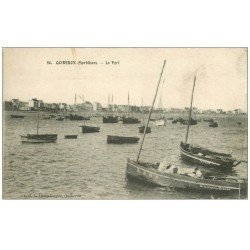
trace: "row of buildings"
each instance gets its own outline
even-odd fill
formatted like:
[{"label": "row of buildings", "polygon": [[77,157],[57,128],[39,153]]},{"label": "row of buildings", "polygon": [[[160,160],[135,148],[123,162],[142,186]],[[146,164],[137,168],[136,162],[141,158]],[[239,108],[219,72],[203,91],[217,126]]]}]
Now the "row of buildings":
[{"label": "row of buildings", "polygon": [[[107,107],[103,107],[100,103],[96,102],[92,103],[87,100],[85,103],[69,105],[65,103],[46,103],[36,98],[33,98],[27,102],[20,101],[19,99],[13,99],[10,101],[4,101],[3,105],[3,109],[6,111],[18,110],[25,111],[30,111],[39,109],[47,111],[84,111],[82,110],[90,111],[103,112],[101,111],[109,112],[107,111],[114,112],[128,112],[129,109],[131,113],[132,112],[142,112],[142,107],[133,105],[133,106],[128,107],[128,105],[108,105]],[[236,114],[238,115],[247,113],[242,112],[241,109],[236,109],[232,111],[224,111],[221,109],[215,109],[201,110],[193,106],[193,113],[196,114]],[[171,113],[188,113],[190,108],[186,107],[183,109],[178,108],[162,109],[154,109],[154,112]],[[143,107],[143,112],[148,113],[150,109],[149,105]]]}]

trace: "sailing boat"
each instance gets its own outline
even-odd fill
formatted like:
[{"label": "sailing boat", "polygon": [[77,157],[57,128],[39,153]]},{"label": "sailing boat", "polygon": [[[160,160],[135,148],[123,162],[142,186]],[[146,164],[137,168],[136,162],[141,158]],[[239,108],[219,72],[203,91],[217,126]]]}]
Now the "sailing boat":
[{"label": "sailing boat", "polygon": [[164,117],[162,115],[162,101],[160,97],[160,113],[161,117],[153,122],[155,123],[154,124],[157,126],[166,126],[166,121]]},{"label": "sailing boat", "polygon": [[137,124],[141,122],[136,118],[131,116],[130,115],[130,111],[129,96],[129,91],[128,94],[128,113],[127,117],[123,117],[122,122],[123,120],[123,124]]},{"label": "sailing boat", "polygon": [[186,133],[185,142],[181,142],[180,144],[181,156],[182,160],[189,162],[193,164],[197,164],[202,165],[208,167],[212,167],[221,168],[219,167],[227,168],[231,168],[241,163],[241,161],[238,161],[234,158],[233,158],[231,154],[222,153],[209,150],[200,146],[195,146],[187,143],[190,123],[191,123],[192,107],[193,101],[194,87],[195,89],[196,75],[194,78],[193,91],[192,89],[191,102],[189,112],[189,117],[187,125],[187,129]]},{"label": "sailing boat", "polygon": [[37,127],[37,132],[38,133],[34,134],[21,135],[21,142],[26,143],[46,143],[55,142],[57,139],[57,134],[39,134],[39,108],[37,108]]},{"label": "sailing boat", "polygon": [[85,125],[85,120],[86,120],[85,117],[86,110],[85,106],[84,97],[79,97],[83,100],[84,114],[83,118],[84,124],[84,125],[78,126],[82,128],[82,133],[91,133],[98,132],[100,131],[100,127],[90,126]]},{"label": "sailing boat", "polygon": [[76,93],[75,95],[75,113],[73,114],[70,113],[69,115],[69,119],[72,120],[84,120],[86,119],[82,116],[76,114]]},{"label": "sailing boat", "polygon": [[[114,116],[113,114],[111,115],[109,114],[110,108],[110,94],[108,97],[108,114],[107,116],[103,116],[103,123],[118,123],[118,116]],[[113,113],[113,93],[112,95],[112,106],[111,104],[112,111]]]},{"label": "sailing boat", "polygon": [[144,121],[144,114],[143,101],[143,97],[142,99],[142,105],[141,110],[142,108],[142,114],[143,126],[140,126],[139,129],[139,133],[144,133],[145,127],[146,129],[145,133],[151,133],[151,128],[150,127],[146,127]]},{"label": "sailing boat", "polygon": [[[225,192],[238,192],[239,198],[242,192],[247,192],[247,180],[242,180],[226,178],[208,177],[201,178],[195,177],[190,176],[186,174],[178,174],[178,168],[175,167],[172,172],[162,171],[159,170],[160,163],[151,163],[139,161],[140,155],[145,137],[145,129],[144,132],[136,162],[135,160],[127,159],[126,176],[126,180],[134,180],[138,181],[143,182],[147,185],[148,184],[164,187],[179,189],[205,191]],[[166,61],[164,61],[163,67],[161,73],[159,81],[157,86],[155,95],[146,125],[146,128],[149,123],[151,114],[157,94]]]}]

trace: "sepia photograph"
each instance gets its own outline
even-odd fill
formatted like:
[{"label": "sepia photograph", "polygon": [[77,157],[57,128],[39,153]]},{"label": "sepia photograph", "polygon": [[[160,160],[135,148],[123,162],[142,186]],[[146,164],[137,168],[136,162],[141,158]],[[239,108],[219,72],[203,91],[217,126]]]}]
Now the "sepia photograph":
[{"label": "sepia photograph", "polygon": [[205,200],[221,199],[226,200],[248,199],[248,113],[247,109],[248,59],[248,49],[244,47],[215,47],[211,48],[201,47],[150,47],[146,48],[134,47],[93,48],[83,47],[24,48],[6,47],[2,49],[3,59],[3,76],[2,125],[3,135],[2,198],[6,200]]}]

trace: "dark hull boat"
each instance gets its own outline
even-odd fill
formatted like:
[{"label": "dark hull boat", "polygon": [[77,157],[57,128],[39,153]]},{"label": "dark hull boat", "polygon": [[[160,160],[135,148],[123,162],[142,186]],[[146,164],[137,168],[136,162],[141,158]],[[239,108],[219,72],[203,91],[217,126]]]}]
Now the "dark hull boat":
[{"label": "dark hull boat", "polygon": [[191,125],[197,125],[197,120],[196,120],[192,118],[190,118],[190,122],[187,121],[187,120],[180,121],[180,124],[184,125],[188,125],[188,122],[190,126]]},{"label": "dark hull boat", "polygon": [[51,119],[51,117],[49,116],[42,116],[42,119],[45,120]]},{"label": "dark hull boat", "polygon": [[194,146],[183,142],[181,142],[180,147],[182,160],[194,164],[196,164],[208,167],[221,168],[231,168],[241,163],[241,161],[238,161],[229,154],[221,153],[209,150],[198,146]]},{"label": "dark hull boat", "polygon": [[174,124],[179,123],[177,122],[182,123],[185,121],[184,119],[179,117],[179,118],[174,119],[172,122]]},{"label": "dark hull boat", "polygon": [[78,135],[65,135],[65,139],[77,139]]},{"label": "dark hull boat", "polygon": [[123,121],[123,124],[138,124],[142,122],[136,118],[132,117],[124,117],[122,121]]},{"label": "dark hull boat", "polygon": [[211,118],[207,119],[203,119],[204,122],[213,122],[213,119]]},{"label": "dark hull boat", "polygon": [[118,123],[118,121],[119,121],[117,116],[105,116],[107,117],[103,117],[103,123]]},{"label": "dark hull boat", "polygon": [[21,136],[21,141],[24,143],[46,143],[55,142],[57,139],[57,134],[29,134]]},{"label": "dark hull boat", "polygon": [[79,120],[77,121],[82,120],[90,120],[90,117],[85,117],[78,115],[75,114],[75,115],[70,114],[69,117],[70,120]]},{"label": "dark hull boat", "polygon": [[82,133],[91,133],[100,132],[100,127],[96,127],[92,126],[80,125],[82,126],[78,126],[82,128]]},{"label": "dark hull boat", "polygon": [[209,125],[209,127],[218,127],[218,123],[216,122],[211,122]]},{"label": "dark hull boat", "polygon": [[110,143],[115,144],[123,144],[132,143],[136,143],[140,140],[139,139],[138,137],[132,137],[116,136],[108,135],[107,138],[107,143],[112,144]]},{"label": "dark hull boat", "polygon": [[[139,133],[144,133],[145,127],[146,126],[143,126],[139,127]],[[146,129],[145,133],[151,133],[151,128],[150,127],[146,127]]]},{"label": "dark hull boat", "polygon": [[240,195],[247,192],[247,180],[239,180],[227,178],[215,178],[217,177],[203,178],[191,177],[187,175],[184,175],[176,173],[166,173],[158,171],[158,164],[150,164],[141,162],[137,162],[129,159],[127,161],[126,176],[128,180],[136,180],[151,184],[158,186],[171,188],[176,189],[180,189],[197,191],[201,192],[202,191],[209,192],[207,191],[222,192],[236,192]]},{"label": "dark hull boat", "polygon": [[24,118],[24,115],[11,115],[11,118]]},{"label": "dark hull boat", "polygon": [[63,121],[65,119],[63,117],[59,117],[55,119],[58,121]]}]

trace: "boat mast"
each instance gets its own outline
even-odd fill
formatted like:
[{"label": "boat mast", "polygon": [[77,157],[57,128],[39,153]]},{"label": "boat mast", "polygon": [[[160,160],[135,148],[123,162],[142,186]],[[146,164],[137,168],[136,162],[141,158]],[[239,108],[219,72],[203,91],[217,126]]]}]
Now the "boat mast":
[{"label": "boat mast", "polygon": [[194,80],[193,88],[192,90],[191,101],[189,113],[189,117],[188,122],[186,134],[185,143],[187,143],[188,136],[190,123],[191,119],[192,112],[193,98],[194,89],[195,87],[196,77],[195,75]]},{"label": "boat mast", "polygon": [[129,118],[130,110],[129,97],[129,91],[128,94],[128,115],[127,115]]},{"label": "boat mast", "polygon": [[37,107],[38,112],[37,121],[37,134],[38,136],[39,126],[39,107]]},{"label": "boat mast", "polygon": [[146,132],[149,122],[150,118],[153,108],[157,94],[161,80],[164,69],[166,62],[166,61],[165,59],[163,65],[159,80],[159,82],[158,82],[155,94],[151,108],[149,114],[146,125],[144,129],[143,137],[141,143],[139,151],[137,158],[137,162],[139,161],[140,155],[143,145],[143,144],[145,137]]},{"label": "boat mast", "polygon": [[108,95],[108,109],[107,112],[108,110],[107,115],[109,116],[110,102],[110,92]]},{"label": "boat mast", "polygon": [[143,127],[144,125],[144,115],[143,102],[143,97],[142,100],[142,115]]},{"label": "boat mast", "polygon": [[76,92],[75,94],[75,117],[76,115]]},{"label": "boat mast", "polygon": [[111,103],[111,113],[113,117],[113,94],[112,92]]},{"label": "boat mast", "polygon": [[85,107],[84,94],[83,97],[83,101],[84,115],[84,127],[85,125]]}]

